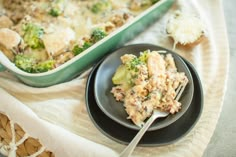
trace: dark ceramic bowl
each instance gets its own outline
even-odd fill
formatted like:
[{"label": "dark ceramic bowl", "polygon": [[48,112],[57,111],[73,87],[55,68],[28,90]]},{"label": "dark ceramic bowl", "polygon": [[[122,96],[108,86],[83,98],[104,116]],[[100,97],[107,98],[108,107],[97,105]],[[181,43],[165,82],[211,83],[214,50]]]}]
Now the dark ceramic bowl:
[{"label": "dark ceramic bowl", "polygon": [[134,45],[125,46],[113,52],[104,59],[101,64],[98,68],[95,78],[94,87],[94,91],[95,99],[99,107],[108,117],[124,126],[133,129],[138,130],[141,128],[134,124],[131,120],[127,119],[128,115],[126,112],[122,102],[117,102],[113,95],[110,91],[114,85],[112,82],[112,78],[118,66],[121,64],[120,57],[125,54],[133,54],[139,56],[140,51],[151,50],[163,50],[167,52],[162,54],[164,55],[169,53],[173,55],[178,72],[184,72],[188,78],[189,82],[186,87],[184,92],[179,100],[181,102],[182,106],[181,110],[177,113],[172,115],[171,114],[164,118],[160,118],[155,121],[150,127],[148,131],[156,130],[167,126],[171,124],[181,117],[185,113],[189,107],[191,103],[193,97],[194,89],[194,85],[193,81],[192,76],[187,66],[181,58],[176,53],[161,47],[155,45],[145,44],[138,44]]}]

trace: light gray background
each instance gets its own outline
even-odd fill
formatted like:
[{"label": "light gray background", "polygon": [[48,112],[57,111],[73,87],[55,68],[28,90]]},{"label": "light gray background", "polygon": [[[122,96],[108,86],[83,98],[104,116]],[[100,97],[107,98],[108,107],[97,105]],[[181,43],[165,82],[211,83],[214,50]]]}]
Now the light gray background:
[{"label": "light gray background", "polygon": [[[216,129],[207,148],[204,153],[203,157],[236,157],[236,113],[235,115],[236,107],[236,103],[233,101],[236,100],[236,83],[234,83],[234,80],[236,80],[236,67],[236,1],[234,0],[223,0],[224,11],[226,20],[226,23],[228,31],[230,50],[230,62],[229,77],[227,85],[227,89],[224,103],[221,115],[217,124]],[[1,154],[0,157],[4,157]]]},{"label": "light gray background", "polygon": [[236,24],[236,1],[234,0],[223,0],[224,10],[228,32],[229,41],[230,49],[230,64],[229,75],[226,94],[223,107],[220,118],[213,136],[205,152],[203,157],[236,157],[236,113],[235,115],[236,107],[236,83],[234,82],[236,79]]}]

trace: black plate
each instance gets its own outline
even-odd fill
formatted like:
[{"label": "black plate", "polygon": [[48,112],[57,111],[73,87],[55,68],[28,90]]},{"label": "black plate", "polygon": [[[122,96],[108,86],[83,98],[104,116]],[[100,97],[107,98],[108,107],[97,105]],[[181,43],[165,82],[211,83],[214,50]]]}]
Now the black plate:
[{"label": "black plate", "polygon": [[123,102],[119,102],[115,99],[113,94],[111,94],[111,90],[114,85],[112,81],[112,78],[117,68],[122,64],[120,58],[122,56],[126,54],[132,54],[139,57],[141,51],[142,52],[147,50],[154,51],[163,51],[163,53],[159,52],[163,55],[171,54],[174,59],[178,72],[184,72],[189,81],[186,87],[179,100],[181,104],[181,110],[174,114],[170,114],[166,117],[156,119],[148,129],[149,131],[153,131],[158,129],[163,128],[173,123],[181,117],[187,110],[191,103],[193,95],[194,89],[194,85],[192,77],[188,67],[178,54],[172,51],[156,45],[148,44],[134,44],[132,45],[124,46],[114,51],[106,57],[100,64],[96,73],[94,87],[94,91],[95,99],[99,108],[109,117],[115,121],[126,127],[137,130],[141,128],[136,125],[129,119],[127,119],[128,115],[124,108]]},{"label": "black plate", "polygon": [[[184,136],[194,127],[200,116],[202,111],[203,105],[203,92],[201,83],[198,75],[196,71],[192,65],[188,61],[184,60],[188,66],[191,72],[193,78],[194,84],[194,94],[192,102],[186,113],[176,121],[170,125],[164,128],[158,130],[146,132],[142,138],[139,143],[140,146],[160,146],[170,144],[178,140]],[[99,63],[92,71],[88,79],[86,87],[86,104],[87,110],[91,119],[94,124],[103,134],[116,141],[123,144],[127,144],[131,141],[138,131],[125,127],[114,121],[104,114],[100,109],[96,103],[94,95],[94,80],[97,69],[99,65]]]}]

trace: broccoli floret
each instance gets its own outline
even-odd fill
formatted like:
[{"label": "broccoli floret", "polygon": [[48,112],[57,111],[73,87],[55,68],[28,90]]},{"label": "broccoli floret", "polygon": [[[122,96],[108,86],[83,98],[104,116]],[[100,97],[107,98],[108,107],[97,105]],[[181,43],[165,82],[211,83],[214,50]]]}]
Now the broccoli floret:
[{"label": "broccoli floret", "polygon": [[82,52],[88,48],[93,44],[89,42],[85,42],[82,47],[78,45],[75,45],[73,49],[72,50],[73,54],[76,55],[80,54]]},{"label": "broccoli floret", "polygon": [[19,54],[15,56],[14,61],[14,62],[16,66],[24,71],[31,73],[33,72],[33,68],[32,68],[35,63],[37,63],[34,61],[36,60],[32,58],[22,54]]},{"label": "broccoli floret", "polygon": [[112,10],[111,9],[112,6],[110,2],[106,0],[101,0],[103,1],[100,1],[92,5],[91,10],[92,12],[96,14],[99,13],[104,12],[108,10]]},{"label": "broccoli floret", "polygon": [[90,39],[92,43],[95,43],[107,36],[107,33],[103,30],[99,28],[98,28],[94,30],[93,31],[91,35],[91,39]]},{"label": "broccoli floret", "polygon": [[65,4],[65,2],[67,1],[63,0],[53,0],[52,4],[51,2],[51,7],[49,11],[49,14],[52,16],[56,17],[62,14],[64,10],[66,2]]},{"label": "broccoli floret", "polygon": [[49,12],[50,15],[56,17],[60,15],[61,13],[58,9],[52,8],[51,8]]},{"label": "broccoli floret", "polygon": [[158,2],[160,0],[150,0],[152,4],[154,4]]},{"label": "broccoli floret", "polygon": [[45,72],[51,70],[55,68],[55,61],[51,59],[45,61],[39,62],[37,63],[36,59],[23,54],[19,54],[15,56],[14,61],[15,65],[22,70],[26,72],[33,73],[38,73]]},{"label": "broccoli floret", "polygon": [[85,42],[82,46],[76,45],[73,47],[72,51],[74,55],[78,55],[79,54],[90,47],[91,46],[97,42],[102,39],[106,36],[107,36],[107,33],[101,29],[98,28],[94,30],[93,31],[91,34],[91,36],[89,40],[90,41]]},{"label": "broccoli floret", "polygon": [[29,46],[34,49],[43,48],[44,48],[44,45],[42,39],[41,39],[44,33],[44,29],[39,26],[35,24],[31,23],[28,23],[24,25],[23,28],[24,33],[23,38],[25,43]]},{"label": "broccoli floret", "polygon": [[50,59],[42,62],[40,62],[34,66],[34,72],[37,73],[45,72],[51,70],[55,68],[55,60]]}]

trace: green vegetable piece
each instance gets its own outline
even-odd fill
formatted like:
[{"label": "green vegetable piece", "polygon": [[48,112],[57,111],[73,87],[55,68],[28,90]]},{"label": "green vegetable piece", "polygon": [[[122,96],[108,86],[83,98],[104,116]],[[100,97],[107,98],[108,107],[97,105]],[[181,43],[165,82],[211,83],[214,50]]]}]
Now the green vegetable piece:
[{"label": "green vegetable piece", "polygon": [[154,4],[158,2],[160,0],[151,0],[151,3]]},{"label": "green vegetable piece", "polygon": [[49,12],[50,15],[56,17],[60,15],[61,13],[61,11],[57,9],[53,8],[51,8]]},{"label": "green vegetable piece", "polygon": [[41,39],[44,33],[44,29],[39,26],[35,24],[31,23],[27,23],[27,24],[23,26],[24,35],[23,36],[24,42],[29,46],[34,49],[44,48],[44,45],[42,39]]},{"label": "green vegetable piece", "polygon": [[66,1],[67,0],[53,0],[52,4],[51,2],[51,7],[49,11],[49,14],[52,16],[56,17],[60,15],[64,12]]},{"label": "green vegetable piece", "polygon": [[92,5],[91,10],[92,12],[96,14],[99,13],[104,12],[108,10],[112,10],[111,9],[112,6],[110,2],[106,0],[101,0],[103,1],[100,1]]},{"label": "green vegetable piece", "polygon": [[15,65],[22,70],[27,72],[32,73],[33,71],[33,66],[36,62],[35,63],[35,59],[32,58],[24,55],[23,54],[19,54],[15,56],[14,61]]},{"label": "green vegetable piece", "polygon": [[39,62],[39,63],[35,65],[34,70],[35,73],[39,73],[44,72],[51,70],[55,68],[55,62],[56,64],[55,60],[50,59],[42,62]]},{"label": "green vegetable piece", "polygon": [[130,61],[125,64],[126,67],[129,72],[130,76],[129,77],[129,83],[132,87],[135,84],[135,82],[134,84],[136,78],[138,78],[140,70],[139,68],[141,65],[145,65],[147,63],[145,62],[147,59],[145,54],[144,52],[143,57],[142,55],[140,59],[140,57],[136,57],[134,58]]},{"label": "green vegetable piece", "polygon": [[117,69],[115,73],[112,78],[112,80],[113,84],[118,85],[122,85],[124,88],[126,90],[130,88],[132,84],[130,84],[130,74],[125,65],[120,65]]},{"label": "green vegetable piece", "polygon": [[82,46],[76,45],[73,47],[72,51],[74,55],[77,55],[81,53],[85,50],[87,49],[95,43],[102,39],[106,36],[107,36],[107,33],[101,29],[99,28],[98,28],[94,30],[93,31],[91,35],[90,41],[89,42],[85,42]]},{"label": "green vegetable piece", "polygon": [[134,58],[129,62],[126,63],[126,65],[128,69],[128,70],[133,71],[137,71],[138,69],[137,70],[137,65],[139,65],[143,63],[139,58],[136,57]]},{"label": "green vegetable piece", "polygon": [[73,55],[77,55],[81,53],[92,45],[91,43],[87,42],[85,42],[82,47],[78,46],[79,45],[74,46],[74,49],[73,47],[72,52],[75,54]]},{"label": "green vegetable piece", "polygon": [[128,82],[127,78],[127,74],[128,72],[125,66],[126,65],[120,65],[117,69],[113,77],[112,76],[112,80],[113,84],[118,85],[118,84],[122,84]]},{"label": "green vegetable piece", "polygon": [[149,50],[145,51],[144,52],[140,54],[139,59],[141,62],[146,63],[147,63],[148,55],[150,52]]},{"label": "green vegetable piece", "polygon": [[99,28],[95,29],[94,29],[91,35],[91,42],[94,43],[95,43],[107,36],[107,33],[103,30]]},{"label": "green vegetable piece", "polygon": [[29,73],[38,73],[45,72],[51,70],[55,68],[55,62],[56,64],[55,60],[50,59],[48,60],[37,63],[35,58],[33,58],[23,54],[19,54],[15,56],[14,61],[15,65],[22,70]]}]

